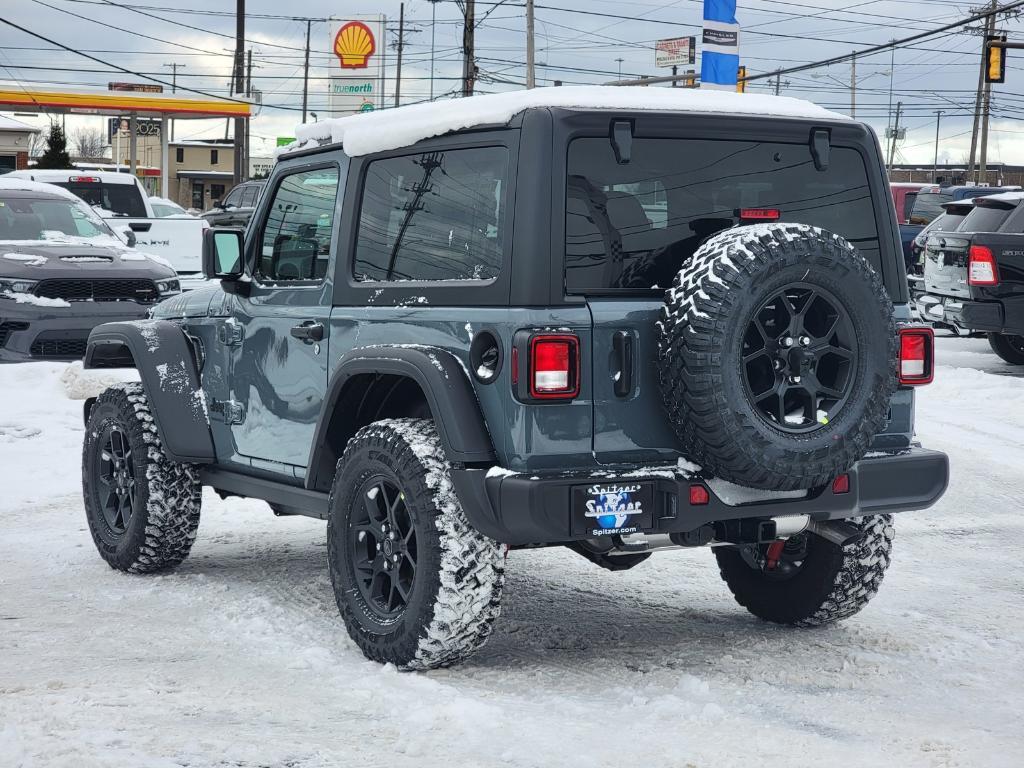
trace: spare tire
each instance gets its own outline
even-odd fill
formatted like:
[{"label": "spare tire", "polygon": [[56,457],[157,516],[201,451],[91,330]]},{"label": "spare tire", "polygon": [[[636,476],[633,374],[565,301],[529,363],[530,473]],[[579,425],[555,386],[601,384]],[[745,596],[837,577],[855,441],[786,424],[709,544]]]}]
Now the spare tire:
[{"label": "spare tire", "polygon": [[862,457],[885,422],[896,381],[897,338],[892,305],[877,273],[851,244],[839,236],[806,225],[775,223],[740,227],[719,234],[706,241],[676,275],[659,323],[659,357],[661,388],[668,415],[686,453],[710,475],[759,489],[792,490],[824,486]]}]

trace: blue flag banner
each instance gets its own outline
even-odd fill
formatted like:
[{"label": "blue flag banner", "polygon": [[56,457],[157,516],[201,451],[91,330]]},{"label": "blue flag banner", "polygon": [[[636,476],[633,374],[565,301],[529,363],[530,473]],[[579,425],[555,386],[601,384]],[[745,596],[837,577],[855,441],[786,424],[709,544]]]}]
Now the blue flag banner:
[{"label": "blue flag banner", "polygon": [[736,19],[736,0],[704,0],[702,45],[701,50],[701,88],[724,90],[735,90],[739,65],[739,25]]}]

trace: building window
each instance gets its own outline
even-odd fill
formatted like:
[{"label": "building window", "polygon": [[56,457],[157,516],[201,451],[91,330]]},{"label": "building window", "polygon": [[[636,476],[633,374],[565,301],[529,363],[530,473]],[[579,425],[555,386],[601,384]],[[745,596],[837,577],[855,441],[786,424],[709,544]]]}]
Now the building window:
[{"label": "building window", "polygon": [[218,165],[218,157],[219,151],[215,149],[210,151],[210,161],[212,165]]},{"label": "building window", "polygon": [[176,163],[184,163],[184,147],[179,147],[175,149]]},{"label": "building window", "polygon": [[219,200],[224,196],[225,188],[225,184],[210,184],[210,192],[211,200],[215,201]]}]

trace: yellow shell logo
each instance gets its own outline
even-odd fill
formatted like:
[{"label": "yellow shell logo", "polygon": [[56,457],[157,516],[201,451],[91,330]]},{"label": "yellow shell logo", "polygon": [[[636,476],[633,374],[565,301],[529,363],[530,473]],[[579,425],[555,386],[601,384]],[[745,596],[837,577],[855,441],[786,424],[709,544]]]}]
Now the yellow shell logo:
[{"label": "yellow shell logo", "polygon": [[343,25],[334,39],[334,51],[339,58],[341,67],[356,69],[368,67],[368,58],[375,52],[375,42],[374,35],[366,24],[354,20]]}]

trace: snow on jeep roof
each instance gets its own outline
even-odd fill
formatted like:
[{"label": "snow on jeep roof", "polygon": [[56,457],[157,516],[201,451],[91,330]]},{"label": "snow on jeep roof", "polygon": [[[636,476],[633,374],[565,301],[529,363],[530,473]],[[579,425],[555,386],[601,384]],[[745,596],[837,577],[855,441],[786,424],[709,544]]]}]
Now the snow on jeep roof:
[{"label": "snow on jeep roof", "polygon": [[849,118],[804,100],[794,98],[681,88],[594,86],[575,86],[532,89],[416,104],[392,110],[364,113],[296,126],[296,141],[280,150],[278,154],[328,143],[343,143],[347,155],[356,156],[408,146],[427,138],[474,126],[504,124],[519,112],[532,107],[669,111],[753,115],[764,117],[845,120]]}]

